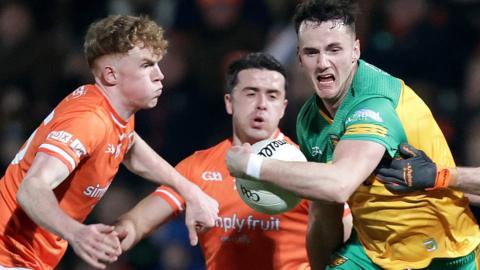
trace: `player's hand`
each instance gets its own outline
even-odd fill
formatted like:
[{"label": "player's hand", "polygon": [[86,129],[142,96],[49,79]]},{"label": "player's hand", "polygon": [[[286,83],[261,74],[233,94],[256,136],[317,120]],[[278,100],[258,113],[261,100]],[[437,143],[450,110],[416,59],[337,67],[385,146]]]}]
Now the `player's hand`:
[{"label": "player's hand", "polygon": [[122,251],[126,251],[128,250],[134,245],[135,237],[133,228],[129,227],[130,226],[128,225],[133,226],[132,224],[115,224],[115,226],[114,230],[117,234],[120,242]]},{"label": "player's hand", "polygon": [[187,199],[185,196],[186,203],[185,220],[186,224],[189,234],[190,244],[193,246],[197,245],[198,241],[198,232],[204,232],[211,228],[215,225],[215,221],[218,219],[219,207],[218,202],[212,198],[202,191],[199,187],[194,185]]},{"label": "player's hand", "polygon": [[246,143],[240,146],[235,146],[231,147],[227,153],[226,158],[226,163],[230,173],[233,177],[248,178],[247,172],[247,168],[250,157],[252,153],[252,148],[250,144]]},{"label": "player's hand", "polygon": [[114,227],[102,224],[84,225],[82,223],[82,226],[72,234],[72,238],[68,241],[71,246],[77,255],[83,259],[86,262],[95,268],[102,269],[106,268],[106,263],[111,263],[116,261],[121,253],[120,241],[118,237],[118,233],[114,231]]},{"label": "player's hand", "polygon": [[400,153],[402,158],[393,159],[389,167],[382,167],[377,172],[377,176],[385,185],[390,191],[399,192],[408,192],[420,190],[427,190],[443,188],[447,188],[450,178],[450,171],[446,168],[437,168],[436,164],[423,152],[406,143],[402,143],[399,148]]}]

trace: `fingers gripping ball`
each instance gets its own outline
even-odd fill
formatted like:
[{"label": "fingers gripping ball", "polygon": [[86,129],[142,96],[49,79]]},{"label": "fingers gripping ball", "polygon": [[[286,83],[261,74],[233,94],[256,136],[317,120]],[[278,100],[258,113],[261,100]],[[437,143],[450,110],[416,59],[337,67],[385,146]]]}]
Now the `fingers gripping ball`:
[{"label": "fingers gripping ball", "polygon": [[[273,184],[261,181],[236,178],[236,185],[237,191],[244,202],[257,212],[268,214],[278,214],[289,210],[295,207],[301,199],[293,194],[293,193]],[[252,145],[253,152],[260,156],[281,160],[290,161],[306,161],[305,157],[299,149],[295,146],[286,142],[285,140],[269,140],[271,139],[258,142]]]}]

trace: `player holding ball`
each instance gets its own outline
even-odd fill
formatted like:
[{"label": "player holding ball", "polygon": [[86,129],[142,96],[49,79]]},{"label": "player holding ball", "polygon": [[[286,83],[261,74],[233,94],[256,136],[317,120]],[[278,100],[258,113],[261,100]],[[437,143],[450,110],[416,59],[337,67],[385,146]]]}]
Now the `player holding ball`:
[{"label": "player holding ball", "polygon": [[[310,269],[307,256],[305,238],[308,221],[309,202],[303,199],[293,210],[277,215],[268,215],[254,211],[242,201],[236,189],[235,179],[229,174],[225,161],[226,152],[233,146],[248,143],[252,144],[265,139],[282,139],[292,143],[290,139],[282,134],[278,128],[279,121],[283,117],[287,102],[285,97],[286,89],[286,77],[284,68],[272,57],[263,53],[251,53],[229,65],[226,81],[226,93],[224,97],[226,110],[232,117],[232,126],[233,136],[208,149],[195,152],[177,165],[176,169],[207,193],[218,201],[220,210],[218,220],[215,227],[204,233],[199,235],[199,242],[205,258],[207,269]],[[126,214],[121,217],[116,229],[128,231],[128,237],[122,241],[122,249],[127,250],[158,226],[183,210],[185,205],[182,197],[170,188],[160,187]],[[346,234],[349,234],[351,216],[347,209],[345,220]]]}]

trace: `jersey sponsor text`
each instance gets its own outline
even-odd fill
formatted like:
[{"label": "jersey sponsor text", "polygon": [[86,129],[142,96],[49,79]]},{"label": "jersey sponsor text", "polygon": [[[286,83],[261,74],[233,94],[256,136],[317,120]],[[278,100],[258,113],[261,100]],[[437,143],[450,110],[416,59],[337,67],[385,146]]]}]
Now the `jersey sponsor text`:
[{"label": "jersey sponsor text", "polygon": [[239,232],[244,228],[248,230],[253,230],[274,231],[278,231],[280,227],[280,219],[276,217],[271,216],[266,219],[257,219],[252,216],[254,215],[249,215],[245,218],[239,218],[235,212],[231,217],[220,217],[215,223],[215,227],[224,228],[222,229],[226,232],[231,229],[235,230]]},{"label": "jersey sponsor text", "polygon": [[101,199],[109,187],[109,185],[102,187],[98,184],[95,186],[89,186],[84,190],[83,194],[87,196],[92,198],[96,198]]}]

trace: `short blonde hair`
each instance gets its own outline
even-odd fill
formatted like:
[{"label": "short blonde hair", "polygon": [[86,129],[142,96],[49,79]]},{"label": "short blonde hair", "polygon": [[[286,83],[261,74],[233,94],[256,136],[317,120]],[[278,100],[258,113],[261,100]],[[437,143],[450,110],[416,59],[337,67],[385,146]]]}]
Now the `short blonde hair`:
[{"label": "short blonde hair", "polygon": [[166,53],[168,43],[164,37],[164,30],[158,24],[147,17],[143,16],[117,15],[112,15],[92,23],[89,27],[85,36],[84,47],[85,56],[90,67],[93,67],[95,60],[105,55],[114,54],[124,54],[136,46],[152,49],[153,53],[160,56]]}]

